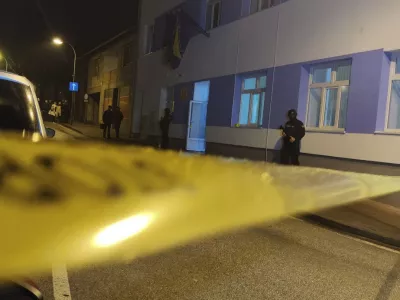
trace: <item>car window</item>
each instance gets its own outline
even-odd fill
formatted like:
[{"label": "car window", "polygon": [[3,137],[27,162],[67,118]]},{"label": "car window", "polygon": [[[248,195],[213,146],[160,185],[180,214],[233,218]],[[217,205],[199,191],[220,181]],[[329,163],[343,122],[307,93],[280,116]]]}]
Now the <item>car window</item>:
[{"label": "car window", "polygon": [[16,82],[4,80],[0,80],[0,131],[22,131],[35,132],[38,128],[38,121],[37,110],[36,112],[33,96],[30,87]]}]

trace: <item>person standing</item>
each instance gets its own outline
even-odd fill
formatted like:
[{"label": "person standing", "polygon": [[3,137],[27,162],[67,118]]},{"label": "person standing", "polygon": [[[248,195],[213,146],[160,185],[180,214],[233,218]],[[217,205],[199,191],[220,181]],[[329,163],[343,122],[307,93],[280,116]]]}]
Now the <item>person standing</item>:
[{"label": "person standing", "polygon": [[116,138],[119,139],[120,126],[121,126],[122,121],[124,118],[123,114],[120,109],[121,108],[117,106],[113,116],[114,118],[113,123],[116,134]]},{"label": "person standing", "polygon": [[111,139],[111,126],[113,121],[113,117],[112,106],[108,106],[108,109],[103,113],[103,117],[102,118],[104,126],[103,131],[103,138]]},{"label": "person standing", "polygon": [[166,108],[164,111],[164,115],[161,119],[159,125],[160,125],[161,135],[161,149],[168,149],[169,147],[169,130],[170,124],[172,120],[172,116],[169,108]]},{"label": "person standing", "polygon": [[303,122],[297,119],[297,112],[294,108],[288,111],[287,116],[289,120],[287,121],[285,125],[281,127],[283,140],[283,145],[281,151],[281,163],[285,165],[300,165],[299,158],[301,141],[305,135],[305,128]]},{"label": "person standing", "polygon": [[56,120],[56,109],[57,107],[56,102],[53,102],[49,111],[48,114],[49,115],[51,116],[51,120],[53,121],[53,124]]},{"label": "person standing", "polygon": [[62,108],[61,104],[62,105],[60,101],[56,106],[56,122],[59,123],[60,123],[60,119],[62,115]]}]

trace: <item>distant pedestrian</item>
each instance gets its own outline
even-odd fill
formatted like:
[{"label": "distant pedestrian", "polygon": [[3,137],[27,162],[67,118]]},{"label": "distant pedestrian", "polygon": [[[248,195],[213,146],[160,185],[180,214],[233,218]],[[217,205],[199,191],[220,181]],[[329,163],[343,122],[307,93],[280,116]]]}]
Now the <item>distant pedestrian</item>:
[{"label": "distant pedestrian", "polygon": [[301,140],[305,135],[305,129],[304,125],[301,121],[297,119],[297,111],[293,109],[288,111],[287,116],[289,120],[281,127],[283,140],[283,145],[281,151],[281,163],[285,165],[300,165],[299,160]]},{"label": "distant pedestrian", "polygon": [[56,102],[53,102],[49,111],[48,114],[51,118],[51,119],[54,123],[56,119],[56,110],[57,106]]},{"label": "distant pedestrian", "polygon": [[113,117],[113,124],[116,134],[116,138],[119,139],[120,126],[121,126],[122,121],[124,118],[123,114],[120,109],[121,108],[117,106],[114,112]]},{"label": "distant pedestrian", "polygon": [[51,121],[53,121],[54,123],[55,119],[56,111],[56,106],[57,106],[55,102],[53,102],[50,107],[50,109],[48,113],[48,114],[50,117]]},{"label": "distant pedestrian", "polygon": [[108,106],[108,108],[103,114],[103,118],[102,118],[104,126],[103,131],[103,138],[107,138],[110,139],[111,137],[111,126],[113,121],[113,117],[112,106]]},{"label": "distant pedestrian", "polygon": [[169,130],[170,124],[172,120],[172,116],[169,108],[166,108],[164,111],[164,115],[161,119],[159,123],[161,132],[161,149],[168,149],[169,147]]},{"label": "distant pedestrian", "polygon": [[55,117],[57,118],[55,118],[57,123],[59,123],[62,115],[62,104],[60,101],[56,106],[56,113]]}]

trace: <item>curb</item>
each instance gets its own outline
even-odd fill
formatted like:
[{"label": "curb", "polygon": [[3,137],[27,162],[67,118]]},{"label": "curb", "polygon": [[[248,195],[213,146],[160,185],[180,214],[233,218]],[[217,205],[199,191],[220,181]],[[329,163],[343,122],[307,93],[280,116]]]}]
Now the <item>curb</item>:
[{"label": "curb", "polygon": [[78,130],[70,125],[69,124],[61,123],[59,124],[57,124],[63,127],[67,128],[80,134],[86,136],[84,133],[79,130]]},{"label": "curb", "polygon": [[308,222],[330,229],[332,229],[338,232],[348,235],[383,246],[390,248],[397,251],[400,251],[400,240],[389,238],[364,230],[353,227],[336,222],[317,215],[308,215],[300,217],[300,218]]}]

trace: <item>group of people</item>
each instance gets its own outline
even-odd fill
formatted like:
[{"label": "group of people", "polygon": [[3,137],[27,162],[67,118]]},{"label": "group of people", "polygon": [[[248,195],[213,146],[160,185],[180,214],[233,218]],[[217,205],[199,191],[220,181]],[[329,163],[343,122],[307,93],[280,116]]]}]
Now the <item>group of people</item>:
[{"label": "group of people", "polygon": [[111,139],[111,127],[113,126],[114,129],[116,134],[116,138],[119,139],[120,135],[120,129],[122,121],[124,118],[123,114],[118,106],[113,110],[112,106],[108,106],[108,110],[104,111],[102,119],[103,123],[103,138]]},{"label": "group of people", "polygon": [[[280,163],[286,165],[300,165],[299,160],[301,141],[305,135],[305,128],[304,123],[297,119],[297,111],[294,109],[290,109],[287,114],[288,121],[284,125],[280,127],[283,142],[280,154]],[[119,132],[122,121],[124,117],[118,106],[114,111],[110,105],[103,115],[103,137],[110,139],[111,137],[111,127],[114,127],[116,134],[116,138],[119,138]],[[169,149],[169,129],[172,119],[171,109],[167,108],[164,111],[164,115],[159,122],[161,134],[161,143],[160,147],[163,149]]]},{"label": "group of people", "polygon": [[55,103],[57,102],[53,102],[50,109],[48,113],[49,116],[51,116],[53,122],[59,123],[62,115],[62,104],[61,102]]}]

